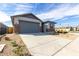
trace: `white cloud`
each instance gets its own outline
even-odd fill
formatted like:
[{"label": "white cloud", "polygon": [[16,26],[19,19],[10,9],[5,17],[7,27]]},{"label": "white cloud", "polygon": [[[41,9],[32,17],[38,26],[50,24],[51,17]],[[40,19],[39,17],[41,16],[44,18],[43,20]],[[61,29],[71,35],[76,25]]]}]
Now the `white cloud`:
[{"label": "white cloud", "polygon": [[24,11],[17,11],[12,14],[10,14],[11,16],[16,15],[23,14],[27,13]]},{"label": "white cloud", "polygon": [[0,22],[5,22],[11,20],[9,16],[5,13],[1,11],[0,12]]},{"label": "white cloud", "polygon": [[[5,13],[1,11],[0,12],[0,22],[8,26],[12,26],[11,22],[11,18]],[[7,22],[10,21],[10,23],[6,24],[6,22]]]},{"label": "white cloud", "polygon": [[77,5],[73,7],[72,8],[67,10],[65,13],[65,15],[79,15],[79,5]]},{"label": "white cloud", "polygon": [[36,16],[42,19],[47,19],[50,18],[48,19],[53,18],[53,20],[61,19],[65,17],[65,16],[78,15],[79,15],[79,5],[72,6],[72,4],[66,4],[68,5],[65,4],[61,4],[63,5],[59,5],[59,7],[55,9],[53,9],[50,11],[46,13],[39,14]]},{"label": "white cloud", "polygon": [[21,14],[28,13],[32,11],[33,6],[28,4],[26,5],[22,4],[18,4],[15,9],[15,12],[12,14],[10,15],[16,15]]},{"label": "white cloud", "polygon": [[28,5],[19,4],[21,5],[18,4],[16,8],[17,11],[24,10],[31,10],[32,8],[32,6],[27,4]]}]

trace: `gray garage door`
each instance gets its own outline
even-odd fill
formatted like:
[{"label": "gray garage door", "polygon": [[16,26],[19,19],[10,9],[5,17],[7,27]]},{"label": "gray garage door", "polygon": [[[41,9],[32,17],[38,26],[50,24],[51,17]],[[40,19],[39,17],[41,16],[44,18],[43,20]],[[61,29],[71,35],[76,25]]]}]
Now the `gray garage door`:
[{"label": "gray garage door", "polygon": [[40,24],[39,23],[29,22],[24,21],[20,21],[20,33],[36,33],[40,32]]}]

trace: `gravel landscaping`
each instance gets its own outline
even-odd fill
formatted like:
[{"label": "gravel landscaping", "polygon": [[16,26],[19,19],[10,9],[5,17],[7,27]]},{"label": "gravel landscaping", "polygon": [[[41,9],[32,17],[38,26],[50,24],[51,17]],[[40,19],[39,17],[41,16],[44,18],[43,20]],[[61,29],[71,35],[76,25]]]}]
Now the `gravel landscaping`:
[{"label": "gravel landscaping", "polygon": [[15,34],[8,34],[0,36],[0,44],[6,44],[6,45],[3,50],[0,54],[0,56],[30,56],[31,55],[28,50],[27,48],[21,39],[19,35]]}]

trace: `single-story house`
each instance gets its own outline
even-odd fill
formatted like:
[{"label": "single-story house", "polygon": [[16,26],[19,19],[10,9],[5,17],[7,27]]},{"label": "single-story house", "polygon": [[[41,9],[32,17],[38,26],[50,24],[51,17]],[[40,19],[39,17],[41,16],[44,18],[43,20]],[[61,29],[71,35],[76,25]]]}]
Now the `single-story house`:
[{"label": "single-story house", "polygon": [[5,34],[6,32],[7,26],[2,23],[0,23],[0,34]]},{"label": "single-story house", "polygon": [[[54,25],[53,24],[55,24],[54,22],[49,22],[48,20],[47,22],[44,22],[37,17],[34,14],[30,13],[28,14],[15,15],[15,16],[11,16],[12,22],[14,28],[14,31],[15,33],[22,33],[23,34],[23,33],[39,33],[39,32],[48,32],[48,31],[52,31],[53,29],[52,30],[50,28],[54,28]],[[49,24],[47,25],[48,27],[46,27],[46,24]],[[50,29],[50,30],[47,29]],[[48,28],[49,27],[49,28]]]},{"label": "single-story house", "polygon": [[30,13],[28,14],[24,14],[12,16],[11,17],[14,28],[14,32],[19,33],[35,33],[42,32],[42,28],[41,30],[42,25],[42,21],[34,15]]}]

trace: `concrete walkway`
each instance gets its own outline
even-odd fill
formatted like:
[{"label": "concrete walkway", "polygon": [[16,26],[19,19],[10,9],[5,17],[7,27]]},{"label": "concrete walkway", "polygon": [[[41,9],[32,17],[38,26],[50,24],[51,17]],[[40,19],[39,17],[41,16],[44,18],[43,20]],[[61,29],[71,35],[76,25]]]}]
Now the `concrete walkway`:
[{"label": "concrete walkway", "polygon": [[[33,56],[49,56],[53,55],[51,56],[55,55],[66,46],[70,43],[72,42],[72,40],[62,39],[64,38],[57,37],[53,35],[31,35],[23,34],[25,35],[20,34],[21,37],[24,42],[28,48],[30,52]],[[57,54],[59,55],[62,53]]]},{"label": "concrete walkway", "polygon": [[[60,51],[54,56],[79,56],[79,36],[77,39],[72,42]],[[71,34],[79,35],[79,33],[73,33]]]}]

